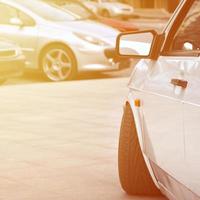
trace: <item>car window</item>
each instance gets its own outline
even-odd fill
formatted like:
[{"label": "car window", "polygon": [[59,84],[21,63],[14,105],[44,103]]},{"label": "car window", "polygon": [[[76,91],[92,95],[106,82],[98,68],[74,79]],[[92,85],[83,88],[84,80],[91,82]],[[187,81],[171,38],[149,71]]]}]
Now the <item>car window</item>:
[{"label": "car window", "polygon": [[200,7],[200,0],[196,0],[188,13],[180,27],[175,35],[173,42],[171,46],[171,50],[173,51],[177,51],[181,52],[181,51],[185,52],[190,51],[199,51],[200,49],[200,11],[199,13]]},{"label": "car window", "polygon": [[64,6],[63,4],[63,8],[64,8],[73,13],[74,13],[80,17],[80,19],[87,19],[91,17],[92,15],[91,13],[82,6],[78,4],[72,2],[68,2],[67,4],[66,2]]},{"label": "car window", "polygon": [[0,4],[0,14],[1,12],[0,17],[0,24],[10,24],[10,19],[13,18],[19,17],[17,15],[17,13],[16,9],[10,7],[4,4]]},{"label": "car window", "polygon": [[34,20],[30,17],[28,16],[24,13],[8,5],[4,4],[0,4],[0,24],[10,24],[10,20],[13,18],[20,18],[24,25],[27,26],[31,26],[35,24]]},{"label": "car window", "polygon": [[51,21],[57,22],[70,21],[74,21],[78,19],[79,18],[75,17],[77,16],[57,8],[51,5],[44,2],[38,0],[36,1],[18,0],[14,0],[17,2],[21,5],[27,9],[28,9],[34,13],[35,14],[44,19]]},{"label": "car window", "polygon": [[35,25],[35,21],[30,17],[24,13],[20,11],[18,13],[18,17],[20,18],[24,25],[25,26],[34,26]]},{"label": "car window", "polygon": [[76,15],[77,19],[81,20],[86,19],[91,19],[95,18],[95,16],[91,11],[84,7],[81,3],[73,1],[66,1],[68,0],[60,1],[54,1],[50,0],[52,1],[45,1],[52,5],[55,5],[60,7],[67,11],[68,12],[73,14],[71,15]]}]

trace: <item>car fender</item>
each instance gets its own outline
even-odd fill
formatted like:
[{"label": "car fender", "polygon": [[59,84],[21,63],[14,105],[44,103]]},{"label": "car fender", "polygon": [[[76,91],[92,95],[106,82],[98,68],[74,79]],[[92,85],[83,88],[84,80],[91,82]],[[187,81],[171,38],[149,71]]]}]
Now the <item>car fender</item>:
[{"label": "car fender", "polygon": [[146,131],[144,127],[145,127],[144,115],[142,110],[141,108],[136,106],[135,103],[136,98],[130,93],[129,94],[127,98],[127,103],[129,103],[131,107],[132,112],[133,114],[136,127],[139,143],[144,159],[147,167],[154,183],[158,188],[160,188],[158,184],[157,179],[154,173],[149,160],[147,156],[145,155],[144,142],[143,135],[144,137],[145,131]]}]

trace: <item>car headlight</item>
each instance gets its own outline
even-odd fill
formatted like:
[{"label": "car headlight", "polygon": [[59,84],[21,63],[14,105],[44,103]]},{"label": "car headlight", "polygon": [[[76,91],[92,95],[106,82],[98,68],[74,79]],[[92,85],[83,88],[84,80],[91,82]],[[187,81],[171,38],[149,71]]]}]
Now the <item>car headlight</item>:
[{"label": "car headlight", "polygon": [[119,12],[123,10],[122,8],[117,7],[113,7],[113,11],[115,12]]},{"label": "car headlight", "polygon": [[100,39],[93,36],[80,33],[74,33],[77,37],[89,43],[100,46],[104,46],[108,45],[108,43]]}]

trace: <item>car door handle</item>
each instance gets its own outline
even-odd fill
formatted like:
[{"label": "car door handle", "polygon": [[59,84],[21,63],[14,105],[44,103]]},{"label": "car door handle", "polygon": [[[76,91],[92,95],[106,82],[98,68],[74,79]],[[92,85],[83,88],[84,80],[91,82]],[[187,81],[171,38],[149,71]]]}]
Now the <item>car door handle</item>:
[{"label": "car door handle", "polygon": [[183,89],[187,88],[188,82],[189,81],[178,79],[171,79],[171,84],[175,85],[173,86],[178,86],[183,88]]}]

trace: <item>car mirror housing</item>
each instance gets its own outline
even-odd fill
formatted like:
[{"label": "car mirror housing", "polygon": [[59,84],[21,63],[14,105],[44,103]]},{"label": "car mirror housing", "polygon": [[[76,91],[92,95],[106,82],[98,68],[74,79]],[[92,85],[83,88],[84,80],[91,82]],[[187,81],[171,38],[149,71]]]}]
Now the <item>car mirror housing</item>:
[{"label": "car mirror housing", "polygon": [[116,50],[117,55],[120,57],[128,57],[133,58],[140,59],[144,58],[157,59],[159,55],[161,47],[162,47],[162,43],[164,40],[164,35],[158,35],[156,31],[152,30],[149,30],[145,31],[129,32],[120,34],[117,39]]}]

